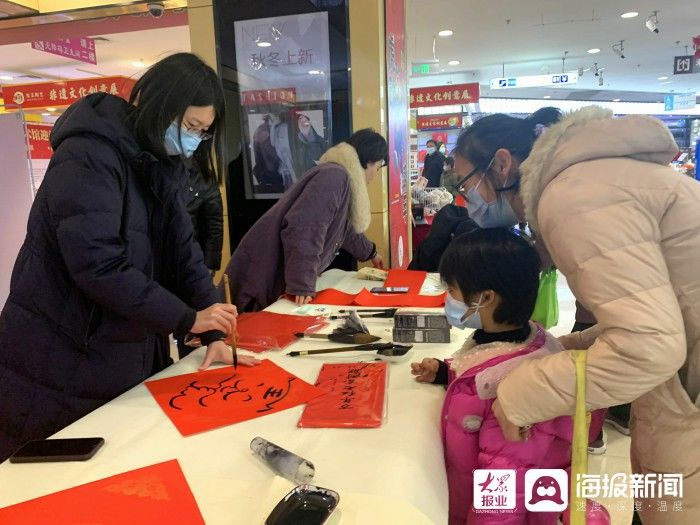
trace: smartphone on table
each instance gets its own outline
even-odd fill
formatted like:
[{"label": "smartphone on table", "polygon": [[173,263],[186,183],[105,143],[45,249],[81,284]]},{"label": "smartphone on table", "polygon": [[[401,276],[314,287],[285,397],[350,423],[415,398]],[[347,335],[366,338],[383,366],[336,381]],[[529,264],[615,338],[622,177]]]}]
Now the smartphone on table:
[{"label": "smartphone on table", "polygon": [[410,287],[375,287],[370,290],[371,293],[380,294],[389,294],[408,293]]},{"label": "smartphone on table", "polygon": [[24,445],[9,458],[10,463],[64,462],[67,461],[84,461],[92,458],[104,443],[104,439],[100,437],[92,437],[88,438],[51,439],[31,441]]},{"label": "smartphone on table", "polygon": [[336,491],[311,485],[300,485],[287,494],[276,506],[266,520],[264,525],[323,525],[339,503],[339,496]]}]

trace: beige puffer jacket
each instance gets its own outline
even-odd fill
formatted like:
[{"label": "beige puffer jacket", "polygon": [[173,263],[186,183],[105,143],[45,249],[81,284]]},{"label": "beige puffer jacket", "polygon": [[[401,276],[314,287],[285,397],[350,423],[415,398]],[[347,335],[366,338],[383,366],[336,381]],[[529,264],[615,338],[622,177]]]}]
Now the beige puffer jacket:
[{"label": "beige puffer jacket", "polygon": [[[587,372],[587,400],[590,410],[632,402],[632,466],[636,473],[683,473],[684,482],[683,512],[672,512],[676,499],[664,496],[669,512],[657,512],[658,499],[642,501],[644,524],[697,525],[700,519],[700,183],[667,167],[678,150],[672,136],[660,121],[643,115],[615,118],[603,108],[590,107],[571,114],[539,139],[530,157],[521,167],[523,173],[521,195],[531,224],[541,233],[559,270],[565,275],[577,299],[594,314],[600,325],[566,342],[567,348],[589,348]],[[565,353],[525,363],[503,380],[497,394],[508,419],[519,426],[573,413],[575,374],[571,353]]]}]

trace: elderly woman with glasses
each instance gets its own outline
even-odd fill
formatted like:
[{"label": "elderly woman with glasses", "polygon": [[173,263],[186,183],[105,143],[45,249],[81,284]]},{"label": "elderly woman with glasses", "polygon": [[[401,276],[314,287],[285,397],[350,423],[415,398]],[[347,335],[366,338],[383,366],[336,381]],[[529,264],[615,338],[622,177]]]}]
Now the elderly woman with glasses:
[{"label": "elderly woman with glasses", "polygon": [[331,263],[341,247],[362,262],[370,260],[375,267],[383,267],[383,261],[375,246],[363,233],[368,228],[371,218],[367,185],[377,176],[379,169],[385,165],[388,154],[387,141],[380,135],[369,128],[355,133],[347,140],[328,150],[321,158],[319,164],[303,175],[282,197],[278,202],[253,225],[236,249],[226,271],[229,276],[233,301],[240,311],[258,311],[270,305],[285,293],[293,297],[298,305],[308,304],[315,295],[316,279]]}]

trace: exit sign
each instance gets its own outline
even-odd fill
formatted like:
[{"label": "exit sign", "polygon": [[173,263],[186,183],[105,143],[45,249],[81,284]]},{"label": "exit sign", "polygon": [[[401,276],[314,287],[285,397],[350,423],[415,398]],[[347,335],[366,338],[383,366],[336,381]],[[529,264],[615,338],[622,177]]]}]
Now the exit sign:
[{"label": "exit sign", "polygon": [[413,62],[411,71],[413,75],[424,75],[438,73],[440,73],[439,62],[422,62],[424,63]]}]

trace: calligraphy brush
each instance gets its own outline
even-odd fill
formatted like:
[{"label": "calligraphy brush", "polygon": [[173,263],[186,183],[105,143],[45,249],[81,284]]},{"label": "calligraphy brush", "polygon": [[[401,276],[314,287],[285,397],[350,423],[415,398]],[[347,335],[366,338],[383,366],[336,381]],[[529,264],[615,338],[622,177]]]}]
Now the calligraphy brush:
[{"label": "calligraphy brush", "polygon": [[299,332],[293,334],[299,338],[310,338],[328,340],[335,342],[349,344],[366,344],[378,341],[381,339],[380,337],[364,333],[342,333],[320,334],[315,334]]},{"label": "calligraphy brush", "polygon": [[[223,277],[223,281],[225,292],[226,303],[230,305],[232,304],[231,297],[230,285],[228,275],[224,273]],[[235,369],[237,368],[238,358],[237,360],[236,338],[234,332],[231,336],[232,345],[231,343],[233,358],[233,365]]]},{"label": "calligraphy brush", "polygon": [[403,352],[404,354],[413,347],[410,345],[399,345],[392,343],[374,343],[370,344],[349,347],[332,348],[300,351],[293,351],[286,355],[292,357],[330,353],[356,351],[375,350],[379,353],[389,353],[389,355],[396,355],[397,352]]}]

